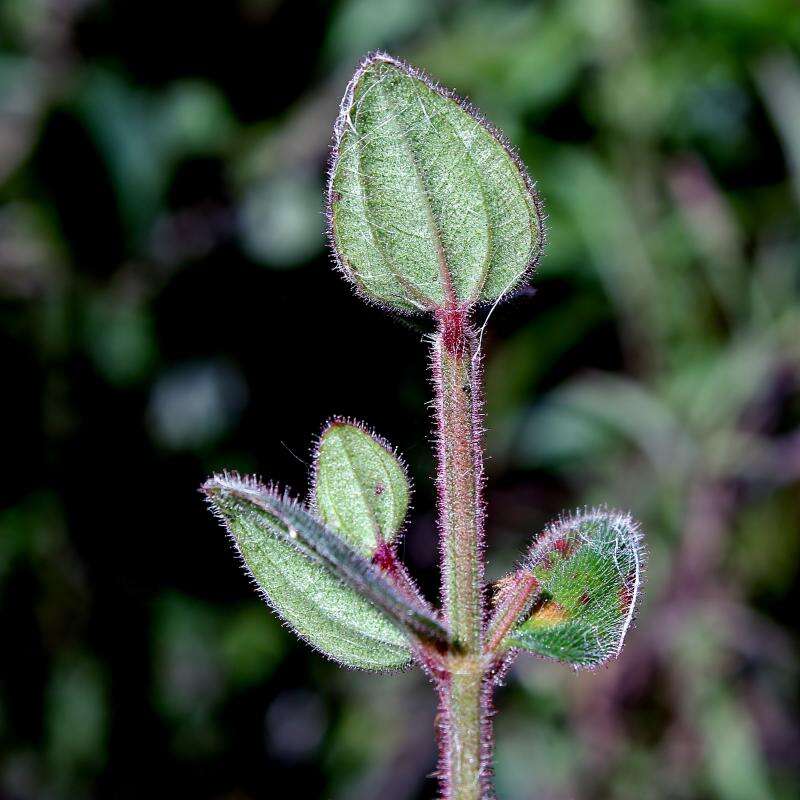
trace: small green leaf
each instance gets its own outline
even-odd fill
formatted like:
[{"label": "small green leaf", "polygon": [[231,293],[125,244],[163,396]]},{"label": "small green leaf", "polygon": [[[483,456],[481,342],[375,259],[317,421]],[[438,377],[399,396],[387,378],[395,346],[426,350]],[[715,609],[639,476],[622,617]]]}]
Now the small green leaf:
[{"label": "small green leaf", "polygon": [[403,667],[410,659],[411,655],[406,636],[371,603],[330,573],[322,564],[307,557],[291,543],[289,531],[271,515],[246,498],[248,493],[254,495],[271,494],[266,488],[252,482],[225,475],[212,479],[203,486],[213,508],[227,528],[247,569],[268,603],[298,635],[326,655],[345,665],[366,669],[390,669]]},{"label": "small green leaf", "polygon": [[512,629],[502,644],[508,648],[519,648],[543,656],[567,662],[579,667],[595,667],[618,655],[633,617],[642,577],[644,559],[641,533],[630,515],[597,510],[561,520],[550,527],[534,542],[526,562],[516,576],[533,576],[538,584],[531,611],[525,620]]},{"label": "small green leaf", "polygon": [[225,474],[209,479],[203,488],[213,508],[228,529],[246,566],[267,600],[298,634],[326,654],[347,665],[371,669],[385,669],[403,666],[411,658],[408,637],[448,642],[447,632],[422,604],[404,596],[368,561],[362,557],[336,533],[317,520],[295,501],[250,479]]},{"label": "small green leaf", "polygon": [[365,58],[348,86],[334,131],[334,151],[328,193],[330,236],[340,268],[369,299],[403,310],[432,310],[495,300],[515,286],[536,263],[543,243],[543,218],[540,201],[524,168],[499,133],[468,106],[409,65],[380,52]]},{"label": "small green leaf", "polygon": [[387,444],[358,425],[341,420],[334,420],[321,434],[315,465],[314,496],[317,511],[324,522],[335,529],[361,553],[370,559],[381,541],[391,543],[396,539],[406,514],[409,500],[409,485],[403,464]]}]

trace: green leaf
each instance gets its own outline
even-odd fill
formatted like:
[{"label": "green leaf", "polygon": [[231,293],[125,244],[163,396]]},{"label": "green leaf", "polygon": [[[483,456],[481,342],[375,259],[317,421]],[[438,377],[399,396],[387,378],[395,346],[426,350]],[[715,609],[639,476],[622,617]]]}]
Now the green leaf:
[{"label": "green leaf", "polygon": [[514,577],[533,576],[538,584],[533,600],[532,609],[525,620],[512,629],[502,644],[508,648],[518,648],[543,656],[567,662],[579,667],[595,667],[618,655],[633,617],[642,578],[644,559],[641,534],[637,525],[628,514],[596,510],[561,520],[548,528],[534,543],[525,564]]},{"label": "green leaf", "polygon": [[501,136],[472,109],[406,63],[377,52],[364,60],[348,86],[334,132],[334,152],[328,192],[330,235],[340,268],[367,298],[403,310],[433,309],[496,300],[520,281],[533,268],[543,245],[543,218],[540,201],[523,166]]},{"label": "green leaf", "polygon": [[295,501],[250,479],[225,474],[209,479],[203,488],[213,508],[228,529],[247,568],[272,607],[303,638],[327,655],[346,665],[368,669],[402,668],[410,658],[409,636],[430,640],[447,641],[447,632],[419,603],[404,596],[368,561],[362,557],[336,533],[317,520]]},{"label": "green leaf", "polygon": [[341,420],[334,420],[321,435],[315,463],[314,499],[320,519],[336,530],[362,554],[371,558],[380,542],[394,542],[400,530],[408,508],[410,490],[404,467],[398,457],[385,442],[358,425]]}]

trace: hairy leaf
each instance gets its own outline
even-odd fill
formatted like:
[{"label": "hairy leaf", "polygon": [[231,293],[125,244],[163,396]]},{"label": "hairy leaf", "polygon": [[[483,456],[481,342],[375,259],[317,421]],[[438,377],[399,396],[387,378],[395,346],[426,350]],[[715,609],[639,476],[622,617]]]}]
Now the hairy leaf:
[{"label": "hairy leaf", "polygon": [[286,495],[269,489],[252,480],[223,474],[208,480],[204,489],[214,509],[228,528],[247,567],[269,602],[297,633],[326,654],[348,665],[370,669],[383,669],[403,666],[411,657],[406,633],[419,638],[447,641],[446,631],[421,605],[401,595],[372,564],[360,556],[351,546]]},{"label": "hairy leaf", "polygon": [[387,444],[358,425],[335,419],[321,434],[315,463],[314,498],[316,509],[324,522],[335,529],[363,555],[371,558],[380,542],[392,543],[398,535],[407,511],[409,499],[409,484],[403,465]]},{"label": "hairy leaf", "polygon": [[628,515],[597,510],[561,520],[550,527],[535,541],[523,567],[517,572],[504,592],[508,594],[526,578],[534,578],[528,617],[511,629],[502,644],[583,667],[597,666],[618,654],[633,616],[643,571],[642,537],[637,525]]},{"label": "hairy leaf", "polygon": [[363,61],[347,88],[334,132],[334,151],[328,195],[331,240],[341,269],[369,299],[404,310],[432,309],[495,300],[519,282],[537,260],[543,241],[543,219],[540,203],[525,169],[500,135],[472,109],[406,63],[377,52]]}]

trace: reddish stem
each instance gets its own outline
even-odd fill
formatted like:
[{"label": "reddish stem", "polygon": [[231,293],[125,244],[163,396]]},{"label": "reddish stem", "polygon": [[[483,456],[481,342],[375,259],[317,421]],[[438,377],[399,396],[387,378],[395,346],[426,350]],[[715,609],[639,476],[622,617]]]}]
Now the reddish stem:
[{"label": "reddish stem", "polygon": [[[436,616],[435,612],[424,598],[402,562],[398,559],[394,547],[381,539],[372,558],[373,563],[388,577],[401,593],[413,602],[417,602],[431,615]],[[434,642],[424,642],[420,640],[412,644],[412,648],[419,663],[432,678],[437,682],[446,678],[445,648]]]},{"label": "reddish stem", "polygon": [[496,610],[488,627],[486,637],[485,652],[491,654],[497,652],[506,635],[526,609],[533,593],[539,585],[537,579],[530,573],[521,572],[513,577],[514,584],[498,598]]},{"label": "reddish stem", "polygon": [[439,328],[433,340],[433,377],[436,389],[436,411],[438,454],[437,480],[442,567],[443,605],[451,634],[460,650],[448,655],[448,679],[440,683],[440,771],[443,798],[447,800],[482,800],[488,795],[491,751],[488,712],[491,688],[483,655],[483,498],[482,433],[480,421],[481,396],[477,365],[476,337],[463,308],[451,307],[437,314]]}]

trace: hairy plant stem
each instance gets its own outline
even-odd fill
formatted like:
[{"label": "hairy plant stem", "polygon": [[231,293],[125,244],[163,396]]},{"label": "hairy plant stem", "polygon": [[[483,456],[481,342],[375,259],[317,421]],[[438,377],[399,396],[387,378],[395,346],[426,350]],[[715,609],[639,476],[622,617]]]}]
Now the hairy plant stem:
[{"label": "hairy plant stem", "polygon": [[480,423],[481,401],[475,335],[464,312],[454,308],[438,314],[438,329],[433,341],[433,375],[436,388],[436,413],[438,440],[438,470],[439,520],[443,573],[442,578],[443,608],[459,652],[450,654],[447,670],[440,683],[440,770],[443,797],[449,800],[483,800],[487,795],[490,752],[487,709],[490,684],[485,673],[483,651],[483,515],[482,433]]}]

